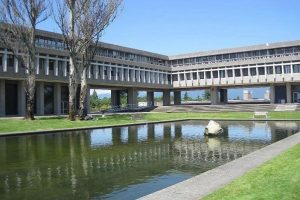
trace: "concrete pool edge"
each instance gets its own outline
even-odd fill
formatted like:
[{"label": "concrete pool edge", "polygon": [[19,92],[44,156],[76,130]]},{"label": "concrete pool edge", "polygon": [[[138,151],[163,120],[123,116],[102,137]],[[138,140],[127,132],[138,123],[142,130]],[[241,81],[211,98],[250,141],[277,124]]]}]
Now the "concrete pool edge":
[{"label": "concrete pool edge", "polygon": [[142,200],[169,200],[183,199],[187,200],[200,199],[217,190],[228,184],[239,177],[243,175],[247,172],[259,166],[277,156],[283,152],[296,145],[300,143],[300,132],[295,134],[263,148],[253,152],[247,155],[237,159],[213,169],[181,182],[176,184],[153,193],[140,198]]},{"label": "concrete pool edge", "polygon": [[163,123],[176,122],[194,120],[201,120],[206,121],[210,120],[219,121],[300,121],[300,119],[226,119],[222,118],[218,119],[200,118],[186,118],[184,119],[163,120],[159,121],[145,121],[132,123],[122,124],[113,125],[97,126],[90,126],[84,127],[68,128],[56,129],[42,130],[28,131],[8,132],[0,132],[0,137],[26,135],[43,134],[60,132],[67,131],[75,131],[95,129],[99,129],[110,128],[127,126],[142,125],[158,123]]}]

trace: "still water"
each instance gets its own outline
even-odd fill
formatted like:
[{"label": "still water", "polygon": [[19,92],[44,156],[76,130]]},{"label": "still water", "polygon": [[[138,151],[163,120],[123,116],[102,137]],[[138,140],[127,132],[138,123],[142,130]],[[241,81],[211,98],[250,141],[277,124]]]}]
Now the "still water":
[{"label": "still water", "polygon": [[184,180],[247,154],[300,131],[300,122],[220,122],[224,132],[220,137],[207,137],[203,136],[204,129],[208,121],[186,121],[160,124],[153,124],[134,126],[59,133],[34,135],[14,137],[0,137],[0,199],[104,199],[135,199]]}]

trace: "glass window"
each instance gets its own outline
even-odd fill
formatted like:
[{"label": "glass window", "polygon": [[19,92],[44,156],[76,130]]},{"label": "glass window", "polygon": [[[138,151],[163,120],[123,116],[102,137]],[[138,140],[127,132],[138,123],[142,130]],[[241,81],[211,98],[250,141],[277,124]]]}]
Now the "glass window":
[{"label": "glass window", "polygon": [[184,74],[180,74],[180,81],[184,81],[185,79],[184,78]]},{"label": "glass window", "polygon": [[255,76],[256,74],[256,68],[250,68],[250,74],[251,76]]},{"label": "glass window", "polygon": [[243,76],[248,76],[249,75],[248,72],[248,68],[243,68],[242,70]]},{"label": "glass window", "polygon": [[273,66],[268,66],[267,69],[267,74],[273,74]]},{"label": "glass window", "polygon": [[191,80],[191,74],[190,73],[186,73],[186,78],[187,80]]},{"label": "glass window", "polygon": [[241,76],[241,72],[240,69],[236,69],[234,70],[235,74],[235,77],[240,77]]},{"label": "glass window", "polygon": [[173,74],[172,77],[173,82],[174,81],[178,81],[178,75],[177,74]]},{"label": "glass window", "polygon": [[220,75],[220,78],[225,78],[225,70],[221,70],[219,71]]},{"label": "glass window", "polygon": [[263,67],[259,67],[258,70],[258,74],[261,75],[265,75],[265,68]]},{"label": "glass window", "polygon": [[300,64],[296,64],[294,65],[293,66],[293,73],[300,73]]},{"label": "glass window", "polygon": [[193,72],[193,79],[196,80],[197,80],[197,73],[195,72]]},{"label": "glass window", "polygon": [[213,71],[213,78],[218,78],[218,71]]},{"label": "glass window", "polygon": [[206,71],[205,73],[207,74],[205,74],[207,79],[211,79],[211,71]]},{"label": "glass window", "polygon": [[275,73],[278,74],[282,74],[282,66],[281,65],[279,66],[275,66]]},{"label": "glass window", "polygon": [[289,65],[284,65],[284,74],[290,74],[291,72],[291,66]]},{"label": "glass window", "polygon": [[233,77],[233,71],[234,70],[230,69],[228,70],[227,71],[227,76],[229,77]]},{"label": "glass window", "polygon": [[199,75],[200,79],[204,79],[204,72],[199,72]]}]

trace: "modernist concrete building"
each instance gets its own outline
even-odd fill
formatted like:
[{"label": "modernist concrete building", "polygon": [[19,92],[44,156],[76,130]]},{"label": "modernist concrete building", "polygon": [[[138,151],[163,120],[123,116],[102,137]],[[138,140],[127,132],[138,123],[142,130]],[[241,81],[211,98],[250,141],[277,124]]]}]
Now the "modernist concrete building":
[{"label": "modernist concrete building", "polygon": [[[127,90],[128,104],[137,104],[137,94],[139,90],[147,91],[147,97],[148,105],[153,105],[155,91],[163,91],[163,105],[170,105],[170,91],[174,92],[174,104],[181,104],[181,90],[211,89],[211,104],[227,103],[227,89],[237,87],[266,86],[270,87],[270,103],[291,103],[300,101],[300,41],[285,42],[237,48],[226,49],[173,56],[167,56],[135,49],[104,43],[102,43],[92,64],[88,70],[88,80],[89,88],[111,89],[112,106],[120,105],[120,91]],[[67,53],[64,49],[61,35],[51,32],[39,31],[36,43],[38,47],[38,60],[36,68],[37,80],[35,111],[39,115],[67,113],[68,91],[67,87],[69,66]],[[26,70],[8,48],[2,47],[0,51],[0,96],[0,116],[24,115],[26,102],[24,89]]]}]

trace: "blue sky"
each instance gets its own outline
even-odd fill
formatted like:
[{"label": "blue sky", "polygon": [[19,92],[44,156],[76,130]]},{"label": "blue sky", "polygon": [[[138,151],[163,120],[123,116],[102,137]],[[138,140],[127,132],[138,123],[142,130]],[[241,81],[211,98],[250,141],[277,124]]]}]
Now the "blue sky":
[{"label": "blue sky", "polygon": [[[300,39],[300,0],[197,0],[124,0],[121,11],[116,19],[105,31],[101,41],[106,42],[167,55],[171,55],[192,52],[259,44]],[[38,27],[46,30],[60,32],[51,18]],[[229,93],[232,98],[242,95],[242,90],[237,90]],[[255,89],[253,93],[259,98],[263,96],[263,92]],[[102,91],[101,93],[108,93],[108,91]]]},{"label": "blue sky", "polygon": [[[241,46],[290,40],[296,40],[300,38],[300,0],[201,0],[124,0],[121,11],[116,19],[105,32],[102,41],[115,44],[151,51],[168,55],[199,51]],[[41,28],[51,31],[59,31],[51,19],[40,25]]]}]

